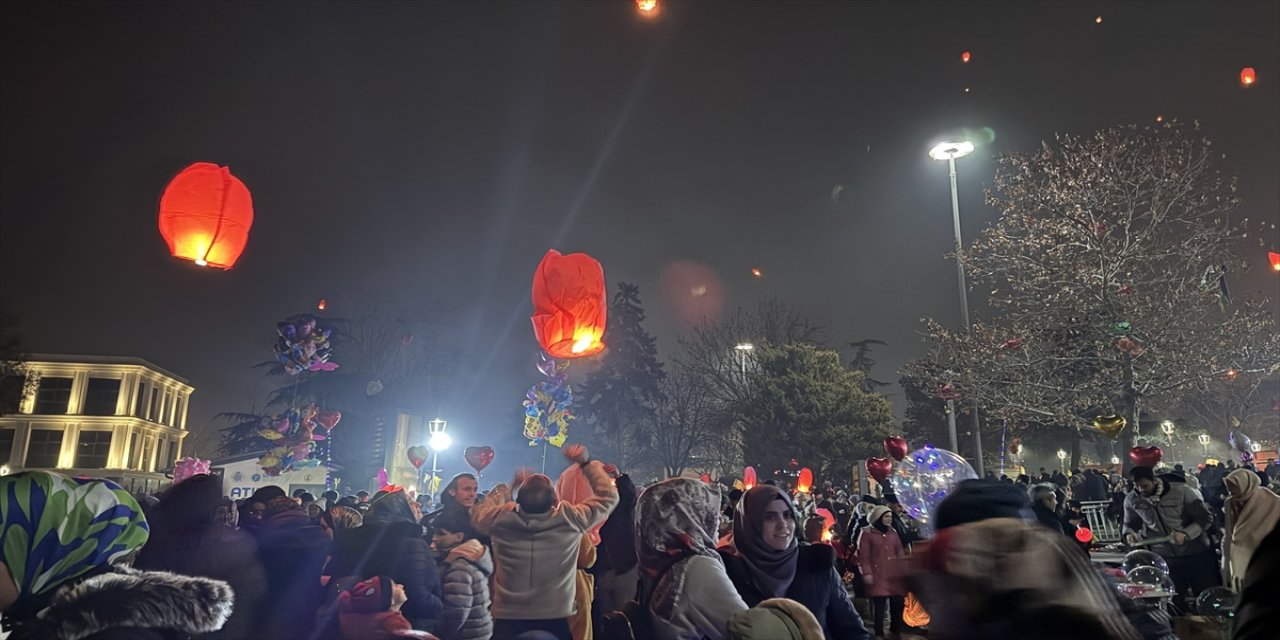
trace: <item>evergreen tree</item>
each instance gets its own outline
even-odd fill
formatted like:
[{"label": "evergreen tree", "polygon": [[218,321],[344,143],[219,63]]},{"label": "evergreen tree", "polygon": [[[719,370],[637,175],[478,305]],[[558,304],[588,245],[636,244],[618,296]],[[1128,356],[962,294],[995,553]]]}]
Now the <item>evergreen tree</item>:
[{"label": "evergreen tree", "polygon": [[581,418],[591,429],[590,438],[600,450],[600,456],[626,470],[647,461],[656,409],[661,396],[660,385],[666,374],[657,356],[657,341],[642,327],[645,316],[638,286],[620,281],[609,308],[609,320],[604,339],[607,349],[600,368],[587,376],[577,390],[577,400],[582,406]]}]

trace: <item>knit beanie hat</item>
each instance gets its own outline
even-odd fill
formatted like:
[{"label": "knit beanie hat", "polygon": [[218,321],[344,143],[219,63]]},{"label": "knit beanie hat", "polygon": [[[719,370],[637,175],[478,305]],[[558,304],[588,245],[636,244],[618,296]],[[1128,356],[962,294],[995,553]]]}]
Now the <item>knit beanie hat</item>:
[{"label": "knit beanie hat", "polygon": [[967,523],[996,518],[1008,518],[1033,519],[1030,510],[1030,501],[1025,492],[1017,486],[995,481],[974,479],[961,482],[949,497],[945,498],[936,511],[934,525],[936,531]]},{"label": "knit beanie hat", "polygon": [[354,613],[381,613],[389,610],[391,605],[391,579],[386,576],[375,576],[354,585],[343,594],[344,610]]},{"label": "knit beanie hat", "polygon": [[774,598],[763,601],[755,607],[739,613],[730,618],[728,626],[730,640],[824,640],[825,634],[813,614],[800,603],[786,598]]}]

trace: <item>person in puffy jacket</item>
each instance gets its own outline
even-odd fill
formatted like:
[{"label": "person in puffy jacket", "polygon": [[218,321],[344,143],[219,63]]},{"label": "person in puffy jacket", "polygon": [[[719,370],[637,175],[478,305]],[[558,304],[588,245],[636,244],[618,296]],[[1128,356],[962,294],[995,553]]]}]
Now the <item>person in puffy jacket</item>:
[{"label": "person in puffy jacket", "polygon": [[488,640],[493,634],[493,620],[489,610],[491,604],[489,581],[494,572],[493,561],[488,549],[474,538],[467,538],[467,532],[473,531],[469,518],[461,512],[441,514],[434,522],[432,546],[437,555],[439,571],[442,581],[443,611],[434,633],[442,640]]},{"label": "person in puffy jacket", "polygon": [[907,590],[902,581],[904,571],[905,555],[902,543],[892,524],[892,514],[888,507],[881,506],[874,509],[870,517],[871,525],[861,531],[858,546],[858,562],[868,597],[872,600],[873,614],[873,632],[879,634],[881,625],[886,613],[890,619],[889,634],[901,634],[904,625],[903,614]]},{"label": "person in puffy jacket", "polygon": [[1157,478],[1150,467],[1136,466],[1130,470],[1135,489],[1124,498],[1124,529],[1126,541],[1133,543],[1140,540],[1163,538],[1167,540],[1151,545],[1151,550],[1165,558],[1169,566],[1169,573],[1179,594],[1191,589],[1193,597],[1200,592],[1218,584],[1219,578],[1216,555],[1211,545],[1207,530],[1213,525],[1213,518],[1200,494],[1181,481],[1163,475]]}]

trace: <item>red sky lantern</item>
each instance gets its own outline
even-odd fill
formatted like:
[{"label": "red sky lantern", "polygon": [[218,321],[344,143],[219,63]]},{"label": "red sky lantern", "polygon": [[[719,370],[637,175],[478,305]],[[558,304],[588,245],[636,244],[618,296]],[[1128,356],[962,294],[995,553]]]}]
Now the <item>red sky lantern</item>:
[{"label": "red sky lantern", "polygon": [[746,490],[752,489],[757,483],[757,474],[755,469],[751,466],[744,467],[743,479],[743,483]]},{"label": "red sky lantern", "polygon": [[797,481],[796,487],[796,491],[800,493],[809,493],[813,485],[813,473],[809,468],[805,467],[800,470]]},{"label": "red sky lantern", "polygon": [[1256,81],[1256,74],[1254,68],[1250,67],[1244,67],[1240,73],[1240,84],[1246,88],[1252,86]]},{"label": "red sky lantern", "polygon": [[322,311],[326,309],[327,304],[325,298],[320,298],[317,303],[317,309]]},{"label": "red sky lantern", "polygon": [[159,230],[174,257],[194,262],[198,265],[227,269],[233,266],[245,248],[254,216],[250,191],[225,167],[203,162],[190,165],[171,180],[160,197]]},{"label": "red sky lantern", "polygon": [[658,0],[636,0],[637,9],[639,10],[642,15],[646,15],[653,14],[658,9]]},{"label": "red sky lantern", "polygon": [[554,358],[567,359],[586,357],[600,353],[606,347],[602,340],[606,326],[607,312],[607,293],[602,265],[595,259],[583,253],[564,255],[550,249],[538,266],[532,284],[533,322],[535,336],[544,351]]},{"label": "red sky lantern", "polygon": [[962,63],[968,63],[971,58],[971,52],[965,50],[961,55]]},{"label": "red sky lantern", "polygon": [[1274,252],[1268,252],[1268,258],[1270,262],[1272,269],[1276,271],[1280,271],[1280,253]]}]

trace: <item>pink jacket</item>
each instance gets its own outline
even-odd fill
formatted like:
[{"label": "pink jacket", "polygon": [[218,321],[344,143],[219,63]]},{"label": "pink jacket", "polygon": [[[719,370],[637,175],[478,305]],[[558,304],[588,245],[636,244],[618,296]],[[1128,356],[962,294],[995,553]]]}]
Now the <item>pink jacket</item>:
[{"label": "pink jacket", "polygon": [[871,525],[861,530],[857,547],[857,563],[867,585],[866,594],[871,597],[905,596],[907,592],[902,580],[902,575],[906,562],[903,546],[896,532],[890,526],[883,534]]}]

